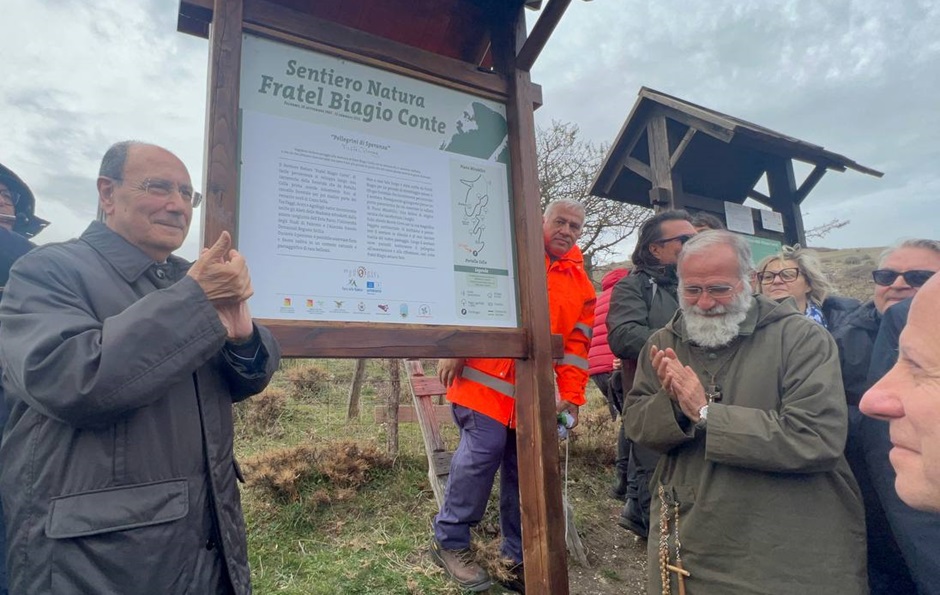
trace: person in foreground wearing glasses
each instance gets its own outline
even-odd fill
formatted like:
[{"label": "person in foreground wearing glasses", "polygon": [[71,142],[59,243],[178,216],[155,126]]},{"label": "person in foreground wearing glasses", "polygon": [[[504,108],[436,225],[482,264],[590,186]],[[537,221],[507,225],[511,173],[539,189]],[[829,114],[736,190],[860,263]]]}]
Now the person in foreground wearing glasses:
[{"label": "person in foreground wearing glasses", "polygon": [[828,329],[837,326],[844,316],[859,306],[858,300],[830,295],[833,287],[824,274],[816,253],[798,245],[784,246],[780,254],[765,257],[757,266],[757,280],[761,294],[778,301],[792,297],[798,310]]},{"label": "person in foreground wearing glasses", "polygon": [[649,544],[649,593],[673,592],[677,584],[687,583],[689,592],[701,595],[740,593],[772,593],[776,595],[867,595],[863,510],[857,486],[842,453],[846,434],[846,410],[834,340],[824,329],[788,304],[751,294],[752,266],[750,249],[743,237],[724,231],[705,231],[688,242],[678,257],[680,310],[668,325],[650,337],[640,356],[634,387],[626,396],[624,422],[629,438],[663,453],[652,480],[655,497]]},{"label": "person in foreground wearing glasses", "polygon": [[11,592],[37,594],[82,593],[184,593],[247,594],[251,592],[244,527],[236,478],[241,476],[233,457],[232,404],[264,389],[279,364],[279,347],[268,330],[253,323],[247,303],[253,288],[246,264],[226,232],[192,264],[173,255],[186,237],[193,214],[194,194],[187,169],[177,157],[159,146],[122,141],[105,153],[97,182],[99,207],[107,219],[91,223],[79,239],[40,247],[21,258],[13,268],[0,309],[0,362],[4,368],[3,385],[12,408],[1,449],[0,491],[8,525],[8,565]]},{"label": "person in foreground wearing glasses", "polygon": [[[642,224],[637,244],[631,258],[633,266],[632,273],[614,285],[607,316],[608,343],[613,353],[623,360],[621,375],[625,393],[631,388],[637,360],[646,341],[652,333],[666,325],[678,309],[676,263],[682,246],[697,233],[688,214],[684,209],[659,212]],[[624,440],[624,447],[629,449],[629,470],[625,504],[618,520],[620,526],[645,539],[648,535],[651,497],[648,487],[659,453]]]}]

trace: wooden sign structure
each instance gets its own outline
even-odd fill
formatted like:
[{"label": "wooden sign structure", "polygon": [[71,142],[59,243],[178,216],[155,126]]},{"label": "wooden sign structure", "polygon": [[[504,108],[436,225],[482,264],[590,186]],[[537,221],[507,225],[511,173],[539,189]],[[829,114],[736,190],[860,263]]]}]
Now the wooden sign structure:
[{"label": "wooden sign structure", "polygon": [[[239,191],[250,186],[253,174],[246,157],[263,162],[267,153],[244,143],[257,140],[244,129],[275,130],[291,136],[296,128],[277,119],[276,110],[262,118],[243,109],[246,99],[240,76],[279,52],[303,52],[302,57],[329,60],[356,74],[341,73],[338,67],[308,68],[303,59],[286,60],[287,73],[333,86],[365,84],[367,76],[406,77],[417,85],[434,86],[443,98],[460,92],[502,106],[507,130],[507,250],[515,268],[514,305],[517,309],[512,324],[477,325],[356,322],[330,310],[323,320],[258,317],[276,334],[285,355],[304,357],[507,357],[516,359],[517,433],[526,581],[531,592],[565,595],[568,591],[566,553],[557,446],[550,329],[536,161],[534,110],[541,102],[540,88],[530,81],[529,71],[571,0],[549,0],[528,36],[523,8],[540,8],[541,3],[528,0],[336,0],[181,0],[178,30],[210,39],[210,52],[203,239],[209,245],[224,229],[231,232],[240,250],[256,220],[242,219],[251,207]],[[439,130],[440,121],[375,103],[368,118]],[[297,84],[282,105],[322,113],[333,106],[324,106],[323,90],[311,83],[302,92]],[[272,94],[284,89],[285,82],[261,76],[255,90]],[[365,122],[364,106],[334,106],[349,112],[351,121]],[[355,141],[369,151],[383,152],[383,145],[362,139]],[[252,216],[263,217],[276,206],[251,211]],[[287,312],[296,308],[291,297],[282,298]],[[317,298],[308,298],[303,306],[313,312]],[[334,133],[332,141],[353,143],[342,134]],[[362,298],[360,311],[375,305]],[[347,90],[336,90],[341,105]]]},{"label": "wooden sign structure", "polygon": [[[691,212],[705,211],[719,217],[734,231],[742,231],[759,245],[761,239],[788,244],[806,244],[800,205],[827,171],[853,170],[878,177],[883,174],[823,148],[690,102],[644,87],[595,179],[590,193],[603,197],[660,210],[685,209]],[[813,169],[801,183],[797,183],[794,171],[794,160],[811,165]],[[748,198],[755,200],[775,213],[740,206]],[[769,194],[760,193],[755,187],[765,175]]]}]

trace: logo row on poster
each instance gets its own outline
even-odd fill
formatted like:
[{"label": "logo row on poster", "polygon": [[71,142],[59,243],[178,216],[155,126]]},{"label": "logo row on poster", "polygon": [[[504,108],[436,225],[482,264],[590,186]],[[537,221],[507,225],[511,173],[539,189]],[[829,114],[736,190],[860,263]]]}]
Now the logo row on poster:
[{"label": "logo row on poster", "polygon": [[279,310],[283,314],[309,314],[313,315],[334,314],[359,314],[370,317],[375,316],[397,316],[404,319],[409,317],[429,319],[434,318],[432,307],[429,303],[412,304],[405,302],[390,302],[379,300],[367,300],[324,298],[300,298],[292,296],[282,296]]}]

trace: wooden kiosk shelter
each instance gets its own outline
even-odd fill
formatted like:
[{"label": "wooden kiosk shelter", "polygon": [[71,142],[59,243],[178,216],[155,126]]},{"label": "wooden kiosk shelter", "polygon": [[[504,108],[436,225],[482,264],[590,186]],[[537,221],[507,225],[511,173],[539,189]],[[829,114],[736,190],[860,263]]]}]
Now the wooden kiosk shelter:
[{"label": "wooden kiosk shelter", "polygon": [[[285,355],[297,357],[501,357],[516,358],[517,432],[526,580],[531,593],[568,593],[566,554],[558,459],[552,367],[553,350],[549,322],[535,144],[534,108],[541,103],[541,89],[530,81],[529,71],[571,0],[549,0],[543,9],[539,0],[506,0],[180,0],[178,31],[210,39],[203,243],[211,244],[224,229],[230,231],[241,251],[254,220],[239,221],[253,196],[239,196],[248,176],[244,130],[247,115],[243,107],[247,88],[241,80],[249,43],[315,55],[353,69],[368,67],[389,77],[405,77],[415,85],[434,84],[441,94],[456,91],[497,103],[505,112],[508,193],[507,248],[515,267],[514,306],[518,316],[510,327],[449,324],[398,324],[257,316],[276,334]],[[305,90],[293,89],[290,99],[309,114],[321,100],[311,83]],[[541,9],[537,22],[527,36],[524,14],[524,8]],[[316,70],[289,68],[289,74],[311,77]],[[276,92],[287,87],[267,81],[260,88]],[[332,72],[322,71],[330,86],[340,86]],[[429,129],[441,124],[428,118],[416,120]],[[254,267],[256,299],[259,289],[257,262]],[[390,105],[375,106],[379,115]],[[382,146],[367,146],[377,155]],[[284,298],[284,305],[294,307],[290,298]],[[411,311],[401,308],[403,319]]]},{"label": "wooden kiosk shelter", "polygon": [[[591,192],[597,196],[661,210],[686,209],[692,212],[705,211],[724,219],[725,202],[740,204],[751,198],[782,215],[784,233],[761,229],[757,211],[753,212],[757,236],[792,244],[806,245],[800,205],[828,170],[843,172],[848,169],[879,177],[884,174],[823,148],[690,102],[644,87],[595,179]],[[794,172],[794,159],[814,167],[799,185]],[[769,193],[760,192],[754,188],[765,174]]]}]

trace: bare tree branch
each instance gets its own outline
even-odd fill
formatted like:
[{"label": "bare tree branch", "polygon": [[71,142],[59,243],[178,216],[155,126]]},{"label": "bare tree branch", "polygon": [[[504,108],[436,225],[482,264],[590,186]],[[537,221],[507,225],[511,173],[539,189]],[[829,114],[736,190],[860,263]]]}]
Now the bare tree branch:
[{"label": "bare tree branch", "polygon": [[585,206],[586,218],[583,233],[578,243],[585,257],[585,267],[588,272],[613,254],[613,248],[636,231],[643,222],[653,214],[651,209],[601,198],[590,194],[591,184],[607,149],[579,138],[579,127],[573,123],[554,121],[548,129],[539,127],[536,132],[537,156],[542,209],[551,201],[564,198],[576,200]]},{"label": "bare tree branch", "polygon": [[822,238],[832,231],[843,227],[849,224],[851,220],[844,220],[834,219],[830,221],[812,228],[804,231],[805,238],[808,240],[812,238]]}]

